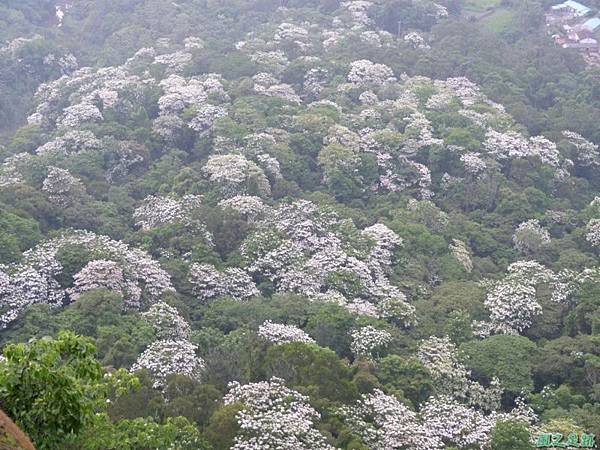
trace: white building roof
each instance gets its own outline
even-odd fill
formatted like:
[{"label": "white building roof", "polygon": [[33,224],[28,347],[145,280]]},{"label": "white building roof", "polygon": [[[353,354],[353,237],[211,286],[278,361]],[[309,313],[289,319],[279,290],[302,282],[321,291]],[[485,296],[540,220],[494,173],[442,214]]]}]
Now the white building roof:
[{"label": "white building roof", "polygon": [[585,22],[582,25],[582,27],[592,32],[596,30],[600,27],[600,18],[596,17],[589,19]]},{"label": "white building roof", "polygon": [[552,10],[559,10],[567,7],[573,9],[578,16],[583,16],[589,13],[591,9],[584,5],[573,0],[566,0],[565,2],[552,6]]}]

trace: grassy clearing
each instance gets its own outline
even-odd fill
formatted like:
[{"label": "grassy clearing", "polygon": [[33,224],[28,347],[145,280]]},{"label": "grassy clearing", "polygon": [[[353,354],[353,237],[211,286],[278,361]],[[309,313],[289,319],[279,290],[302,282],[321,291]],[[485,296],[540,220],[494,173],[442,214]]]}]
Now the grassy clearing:
[{"label": "grassy clearing", "polygon": [[495,11],[490,15],[483,18],[480,23],[482,26],[487,28],[495,32],[500,33],[508,31],[513,27],[514,17],[514,12],[508,9],[503,8]]},{"label": "grassy clearing", "polygon": [[491,8],[499,7],[501,0],[466,0],[463,9],[468,12],[473,13],[481,13],[486,11]]}]

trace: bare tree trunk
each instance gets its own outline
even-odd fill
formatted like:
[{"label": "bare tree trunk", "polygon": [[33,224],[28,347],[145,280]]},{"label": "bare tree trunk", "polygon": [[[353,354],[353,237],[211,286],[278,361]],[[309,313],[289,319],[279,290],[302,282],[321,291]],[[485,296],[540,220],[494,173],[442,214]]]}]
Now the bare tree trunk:
[{"label": "bare tree trunk", "polygon": [[36,450],[29,438],[1,409],[0,411],[0,437],[4,434],[14,439],[18,445],[18,447],[0,442],[0,450]]}]

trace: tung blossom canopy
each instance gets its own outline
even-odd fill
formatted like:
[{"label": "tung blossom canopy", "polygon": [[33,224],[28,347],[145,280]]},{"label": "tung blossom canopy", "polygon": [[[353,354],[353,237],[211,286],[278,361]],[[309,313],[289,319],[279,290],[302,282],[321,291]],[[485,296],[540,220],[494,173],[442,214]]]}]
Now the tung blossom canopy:
[{"label": "tung blossom canopy", "polygon": [[371,85],[380,86],[389,81],[395,81],[393,71],[387,65],[374,63],[368,60],[358,60],[351,63],[350,70],[347,78],[349,82],[360,86],[366,86]]},{"label": "tung blossom canopy", "polygon": [[[20,263],[9,266],[7,274],[13,286],[0,302],[7,307],[0,319],[0,325],[5,326],[14,320],[31,305],[40,304],[61,305],[67,293],[74,299],[87,290],[103,288],[115,291],[124,296],[126,305],[136,308],[140,306],[140,297],[145,296],[150,303],[156,302],[163,292],[173,290],[169,274],[145,252],[128,246],[122,242],[86,231],[69,231],[56,238],[47,241],[25,252]],[[59,260],[59,250],[75,246],[81,253],[97,254],[102,255],[102,259],[91,261],[74,278],[74,287],[67,291],[61,288],[56,279],[64,270]]]},{"label": "tung blossom canopy", "polygon": [[417,414],[399,401],[396,397],[387,394],[376,388],[372,393],[363,395],[355,406],[341,408],[341,413],[347,425],[362,438],[364,443],[372,450],[398,450],[402,449],[421,450],[429,450],[442,449],[444,446],[438,434],[433,434],[421,421]]},{"label": "tung blossom canopy", "polygon": [[367,326],[358,329],[351,332],[352,341],[351,346],[351,350],[356,357],[365,357],[370,358],[374,356],[373,354],[380,350],[384,349],[391,341],[392,337],[390,333],[384,330],[379,330],[371,326]]},{"label": "tung blossom canopy", "polygon": [[259,327],[258,335],[275,344],[280,344],[294,342],[313,343],[315,342],[309,335],[299,328],[297,326],[274,323],[268,320]]},{"label": "tung blossom canopy", "polygon": [[188,277],[193,287],[193,292],[201,302],[206,302],[215,298],[225,296],[229,296],[238,300],[246,300],[251,297],[258,295],[259,292],[252,278],[244,271],[238,268],[227,268],[222,272],[218,271],[215,267],[209,264],[198,264],[196,263],[191,266]]},{"label": "tung blossom canopy", "polygon": [[313,425],[321,416],[309,403],[309,398],[284,386],[284,380],[274,377],[267,381],[242,385],[236,382],[230,383],[228,393],[224,398],[225,404],[240,403],[245,407],[237,414],[237,420],[240,427],[240,432],[236,437],[232,450],[278,449],[283,450],[335,450]]},{"label": "tung blossom canopy", "polygon": [[137,360],[131,368],[131,372],[142,369],[148,369],[153,379],[155,388],[161,388],[164,386],[167,376],[173,374],[179,374],[188,376],[193,379],[199,381],[205,366],[203,359],[196,355],[197,346],[186,340],[180,339],[163,339],[154,342],[139,356]]},{"label": "tung blossom canopy", "polygon": [[549,244],[551,239],[547,230],[541,226],[537,219],[532,219],[520,224],[515,231],[512,239],[516,249],[525,254],[535,254],[543,247]]},{"label": "tung blossom canopy", "polygon": [[141,288],[133,281],[125,279],[122,268],[119,264],[113,261],[101,260],[95,260],[88,263],[83,269],[73,276],[73,287],[67,291],[74,302],[85,292],[95,289],[107,289],[123,296],[126,305],[130,307],[139,307],[141,295]]},{"label": "tung blossom canopy", "polygon": [[265,196],[270,195],[271,189],[269,181],[260,167],[253,162],[238,154],[229,154],[225,155],[211,155],[202,170],[208,177],[210,181],[214,182],[218,186],[225,197],[232,197],[248,190],[248,181],[252,180],[256,185],[258,195]]}]

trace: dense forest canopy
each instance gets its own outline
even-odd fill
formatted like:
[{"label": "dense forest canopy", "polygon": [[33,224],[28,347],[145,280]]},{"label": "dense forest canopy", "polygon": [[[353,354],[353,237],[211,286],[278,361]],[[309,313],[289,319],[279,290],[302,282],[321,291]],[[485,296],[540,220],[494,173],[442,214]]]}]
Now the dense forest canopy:
[{"label": "dense forest canopy", "polygon": [[[555,2],[532,0],[213,0],[1,0],[0,7],[0,341],[0,406],[31,438],[38,449],[289,449],[408,450],[463,449],[519,450],[537,446],[593,448],[600,425],[600,71],[579,52],[554,45],[543,16]],[[599,1],[585,2],[596,13]]]}]

